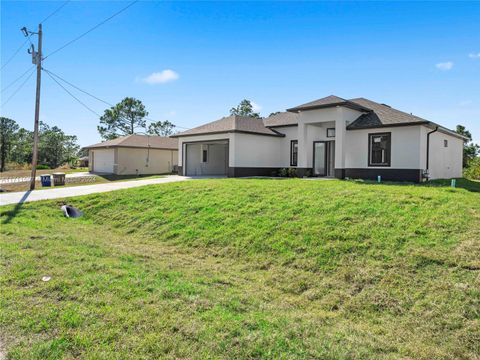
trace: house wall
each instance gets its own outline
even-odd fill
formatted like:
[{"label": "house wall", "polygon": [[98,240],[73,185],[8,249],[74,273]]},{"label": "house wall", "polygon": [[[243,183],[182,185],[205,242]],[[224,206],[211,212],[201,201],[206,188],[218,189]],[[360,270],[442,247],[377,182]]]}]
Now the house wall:
[{"label": "house wall", "polygon": [[[430,179],[440,179],[457,178],[462,176],[463,140],[457,137],[450,135],[439,130],[430,135],[429,164],[429,174]],[[421,161],[423,165],[423,168],[426,168],[426,149],[427,145],[426,141],[428,132],[433,130],[422,125],[421,130],[422,143],[421,144]],[[444,140],[448,140],[448,146],[444,147]]]},{"label": "house wall", "polygon": [[149,149],[143,148],[124,148],[120,147],[115,149],[117,150],[117,160],[115,164],[115,174],[120,175],[149,174],[157,174],[168,173],[172,171],[174,165],[177,165],[178,161],[178,150]]},{"label": "house wall", "polygon": [[232,146],[234,150],[234,155],[231,160],[230,165],[232,167],[274,167],[272,168],[282,167],[286,160],[282,158],[282,151],[283,138],[279,137],[257,135],[238,133],[234,133],[233,136],[234,140]]},{"label": "house wall", "polygon": [[423,169],[420,159],[420,130],[421,126],[405,126],[403,127],[389,127],[374,129],[351,130],[347,131],[346,137],[345,162],[345,168],[380,168],[384,169],[386,167],[368,167],[368,142],[369,134],[391,132],[391,164],[390,168],[401,169]]},{"label": "house wall", "polygon": [[[347,130],[346,143],[346,152],[345,167],[353,178],[356,174],[363,177],[368,172],[356,169],[367,169],[371,178],[375,178],[377,173],[385,178],[398,179],[405,177],[413,181],[421,181],[421,175],[427,167],[426,161],[427,147],[427,133],[433,130],[423,125],[418,126],[388,127],[376,129]],[[463,140],[443,132],[438,131],[430,135],[429,166],[430,179],[462,177],[462,166]],[[391,167],[368,167],[368,134],[391,132]],[[448,147],[444,147],[444,140],[448,140]]]},{"label": "house wall", "polygon": [[292,140],[298,140],[298,126],[287,126],[285,127],[275,127],[274,130],[285,135],[285,137],[278,138],[277,140],[280,144],[280,149],[278,150],[278,154],[280,158],[278,167],[285,168],[290,167],[290,145]]}]

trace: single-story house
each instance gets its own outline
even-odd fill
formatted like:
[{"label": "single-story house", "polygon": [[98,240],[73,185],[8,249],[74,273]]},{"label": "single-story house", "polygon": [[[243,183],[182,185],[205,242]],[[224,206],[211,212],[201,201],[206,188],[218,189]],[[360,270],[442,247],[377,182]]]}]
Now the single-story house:
[{"label": "single-story house", "polygon": [[347,100],[333,95],[293,107],[264,119],[236,116],[230,116],[174,135],[179,141],[178,163],[179,173],[185,175],[223,175],[232,177],[247,176],[269,176],[283,168],[295,168],[298,176],[310,175],[343,178],[377,179],[378,175],[384,180],[420,182],[427,178],[432,179],[462,177],[463,137],[455,132],[435,123],[376,102],[363,98]]},{"label": "single-story house", "polygon": [[78,159],[77,163],[79,167],[88,167],[89,157],[87,156],[83,156]]},{"label": "single-story house", "polygon": [[173,138],[135,134],[121,137],[85,147],[89,150],[89,171],[97,173],[102,173],[122,175],[162,174],[171,172],[177,164],[178,154],[178,140]]}]

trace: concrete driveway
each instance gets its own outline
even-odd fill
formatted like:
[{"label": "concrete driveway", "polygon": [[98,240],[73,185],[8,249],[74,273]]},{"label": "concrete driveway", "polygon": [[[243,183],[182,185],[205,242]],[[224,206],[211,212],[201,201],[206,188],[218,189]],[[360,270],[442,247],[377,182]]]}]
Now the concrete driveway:
[{"label": "concrete driveway", "polygon": [[34,201],[45,200],[78,196],[112,191],[149,185],[166,183],[183,181],[193,179],[189,177],[174,175],[159,178],[140,180],[123,181],[101,184],[72,187],[55,188],[43,190],[38,190],[22,192],[4,193],[0,193],[0,206],[11,204],[15,204]]}]

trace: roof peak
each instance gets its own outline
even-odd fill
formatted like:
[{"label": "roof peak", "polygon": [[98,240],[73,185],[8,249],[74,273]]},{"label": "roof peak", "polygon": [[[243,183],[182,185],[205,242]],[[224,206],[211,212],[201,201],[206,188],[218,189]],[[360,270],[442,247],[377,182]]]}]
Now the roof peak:
[{"label": "roof peak", "polygon": [[325,97],[291,108],[287,109],[287,111],[292,112],[298,112],[308,110],[312,110],[316,109],[332,107],[337,106],[343,106],[357,110],[367,112],[372,110],[361,105],[335,95],[330,95]]}]

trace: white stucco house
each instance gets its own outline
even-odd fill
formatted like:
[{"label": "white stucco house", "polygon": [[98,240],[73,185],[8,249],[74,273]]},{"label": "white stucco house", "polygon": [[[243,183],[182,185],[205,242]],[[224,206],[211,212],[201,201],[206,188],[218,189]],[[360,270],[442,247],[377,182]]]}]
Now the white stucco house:
[{"label": "white stucco house", "polygon": [[143,135],[134,134],[95,144],[85,147],[89,152],[89,171],[96,173],[100,173],[122,175],[135,175],[158,174],[168,173],[172,171],[177,164],[178,154],[178,141],[172,138],[166,137]]},{"label": "white stucco house", "polygon": [[333,95],[298,106],[264,119],[235,116],[230,116],[174,135],[178,140],[178,161],[179,173],[187,176],[204,175],[223,175],[231,177],[271,175],[282,168],[295,168],[299,177],[305,174],[341,178],[377,179],[379,175],[384,180],[421,182],[425,179],[453,178],[462,176],[463,137],[455,132],[435,123],[395,109],[387,105],[361,98],[347,100]]}]

